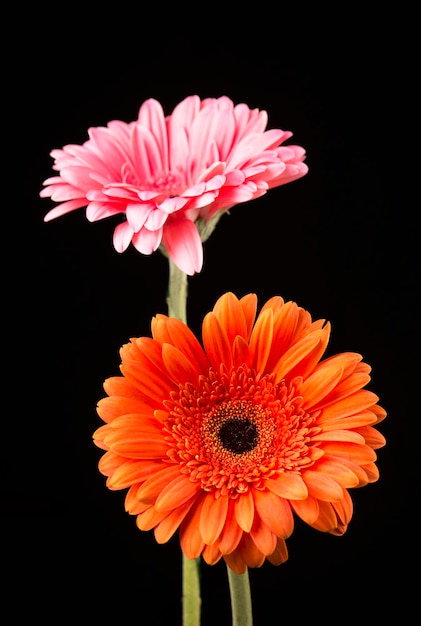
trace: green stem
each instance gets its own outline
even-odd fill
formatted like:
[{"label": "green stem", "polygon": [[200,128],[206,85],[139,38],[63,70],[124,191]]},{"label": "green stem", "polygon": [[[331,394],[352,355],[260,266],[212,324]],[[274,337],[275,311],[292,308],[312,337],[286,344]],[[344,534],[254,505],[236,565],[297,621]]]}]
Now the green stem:
[{"label": "green stem", "polygon": [[183,553],[182,558],[182,583],[183,587],[182,606],[182,622],[183,626],[200,626],[201,616],[200,576],[200,559],[188,559]]},{"label": "green stem", "polygon": [[[201,616],[200,571],[200,559],[188,559],[183,553],[182,558],[182,604],[183,626],[200,626]],[[168,316],[175,317],[187,324],[187,294],[188,288],[187,275],[183,272],[173,263],[169,258],[169,275],[167,297]]]},{"label": "green stem", "polygon": [[236,574],[232,569],[227,566],[230,594],[231,598],[232,620],[232,626],[253,626],[251,595],[248,570],[243,574]]},{"label": "green stem", "polygon": [[170,258],[169,261],[169,275],[167,297],[168,316],[175,317],[187,324],[187,293],[188,289],[187,280],[187,275],[176,266]]}]

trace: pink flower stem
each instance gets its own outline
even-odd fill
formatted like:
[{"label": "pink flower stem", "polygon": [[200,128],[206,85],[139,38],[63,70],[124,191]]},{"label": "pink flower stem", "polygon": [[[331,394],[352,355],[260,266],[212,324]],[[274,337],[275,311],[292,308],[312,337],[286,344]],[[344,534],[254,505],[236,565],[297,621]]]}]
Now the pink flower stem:
[{"label": "pink flower stem", "polygon": [[[200,573],[200,559],[188,559],[183,553],[182,558],[182,604],[183,626],[200,626],[201,610]],[[179,319],[187,325],[187,319],[186,306],[187,301],[188,281],[187,275],[183,272],[169,259],[169,274],[167,298],[168,315]]]},{"label": "pink flower stem", "polygon": [[167,298],[168,315],[171,317],[176,317],[186,324],[187,324],[187,315],[186,311],[187,307],[187,293],[188,289],[187,280],[188,279],[187,275],[176,266],[171,259],[168,259],[169,263],[169,276]]}]

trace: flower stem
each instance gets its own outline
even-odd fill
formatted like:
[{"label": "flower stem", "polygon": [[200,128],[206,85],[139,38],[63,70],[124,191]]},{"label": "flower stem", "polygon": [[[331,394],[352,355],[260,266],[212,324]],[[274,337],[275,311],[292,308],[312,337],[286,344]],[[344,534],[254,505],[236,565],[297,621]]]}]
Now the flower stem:
[{"label": "flower stem", "polygon": [[183,553],[182,574],[183,595],[182,598],[182,622],[183,626],[200,626],[201,608],[200,583],[200,559],[188,559]]},{"label": "flower stem", "polygon": [[232,626],[253,626],[251,595],[248,570],[242,574],[236,574],[232,569],[227,566],[227,570],[230,590],[232,615]]},{"label": "flower stem", "polygon": [[[182,604],[183,626],[200,626],[201,608],[200,579],[200,559],[188,559],[183,553],[182,558]],[[187,294],[188,288],[187,275],[183,272],[169,258],[169,275],[167,297],[168,316],[175,317],[187,324]]]},{"label": "flower stem", "polygon": [[187,324],[187,293],[188,289],[187,280],[187,275],[183,272],[169,259],[169,276],[167,296],[168,315],[171,317],[175,317]]}]

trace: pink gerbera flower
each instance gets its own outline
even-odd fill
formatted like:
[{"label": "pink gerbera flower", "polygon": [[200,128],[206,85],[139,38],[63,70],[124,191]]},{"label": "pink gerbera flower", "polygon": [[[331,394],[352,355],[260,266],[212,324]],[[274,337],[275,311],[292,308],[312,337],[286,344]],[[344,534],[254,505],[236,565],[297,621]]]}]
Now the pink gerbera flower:
[{"label": "pink gerbera flower", "polygon": [[266,111],[252,110],[244,103],[236,105],[227,97],[201,99],[195,94],[180,102],[169,116],[165,116],[161,104],[154,99],[148,99],[140,107],[138,119],[130,123],[112,121],[105,127],[89,128],[89,140],[82,145],[68,145],[50,152],[54,160],[53,169],[60,173],[44,181],[41,195],[60,203],[46,214],[45,221],[49,221],[79,208],[86,207],[86,217],[91,222],[117,215],[124,217],[115,228],[113,242],[116,250],[123,253],[131,243],[139,252],[149,255],[160,247],[181,270],[190,276],[201,270],[203,262],[203,241],[207,238],[221,215],[235,205],[262,196],[268,190],[304,176],[307,172],[304,148],[294,145],[282,145],[293,133],[277,129],[266,130],[268,118]]}]

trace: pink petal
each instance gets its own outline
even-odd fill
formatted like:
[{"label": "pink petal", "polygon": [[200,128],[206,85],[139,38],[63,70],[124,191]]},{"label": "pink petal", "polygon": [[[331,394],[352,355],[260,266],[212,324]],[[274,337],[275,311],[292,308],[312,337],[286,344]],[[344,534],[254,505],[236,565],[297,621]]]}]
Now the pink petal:
[{"label": "pink petal", "polygon": [[179,268],[188,275],[192,275],[196,272],[200,272],[203,262],[203,248],[199,233],[194,223],[189,220],[183,219],[179,219],[166,224],[163,235],[163,243],[170,257]]},{"label": "pink petal", "polygon": [[131,241],[133,235],[133,231],[129,224],[125,221],[117,226],[114,231],[113,238],[113,244],[116,250],[121,253],[125,251],[128,247]]},{"label": "pink petal", "polygon": [[157,100],[150,98],[143,103],[139,110],[138,119],[139,123],[148,128],[153,136],[160,154],[160,162],[163,170],[167,171],[169,167],[168,152],[168,141],[165,117],[161,104]]},{"label": "pink petal", "polygon": [[102,157],[102,160],[106,162],[107,171],[113,178],[118,180],[121,175],[121,165],[128,160],[127,151],[122,149],[122,147],[117,140],[117,135],[116,130],[113,131],[108,128],[98,127],[98,128],[89,128],[89,134],[95,147],[95,152]]},{"label": "pink petal", "polygon": [[229,172],[227,172],[226,177],[225,185],[228,186],[237,186],[243,183],[245,179],[245,177],[244,173],[240,170],[233,170]]},{"label": "pink petal", "polygon": [[127,220],[134,232],[139,232],[144,225],[149,216],[154,209],[154,205],[149,203],[130,203],[127,205],[126,212]]},{"label": "pink petal", "polygon": [[46,214],[43,221],[47,222],[82,207],[86,204],[86,199],[84,198],[82,199],[77,199],[70,201],[64,203],[57,206]]},{"label": "pink petal", "polygon": [[131,152],[134,167],[141,181],[147,182],[164,170],[164,166],[159,148],[154,137],[149,129],[139,124],[133,126],[131,142]]},{"label": "pink petal", "polygon": [[124,212],[124,207],[117,206],[113,204],[105,202],[90,202],[87,207],[86,214],[88,221],[92,222],[96,221]]},{"label": "pink petal", "polygon": [[97,186],[93,181],[90,175],[90,170],[84,167],[77,166],[75,167],[67,167],[61,170],[61,178],[66,182],[82,190],[87,190],[93,187]]},{"label": "pink petal", "polygon": [[191,200],[189,204],[189,209],[193,209],[191,208],[198,209],[208,206],[210,204],[214,201],[216,196],[215,192],[207,192]]},{"label": "pink petal", "polygon": [[227,178],[223,175],[219,175],[215,176],[206,182],[206,191],[211,191],[220,189],[225,183]]},{"label": "pink petal", "polygon": [[137,250],[143,254],[147,255],[151,254],[158,248],[162,238],[162,233],[163,229],[161,228],[154,231],[151,231],[143,227],[139,232],[134,234],[132,238],[132,242],[134,246]]},{"label": "pink petal", "polygon": [[162,202],[158,203],[158,208],[168,214],[174,213],[178,211],[184,207],[188,203],[188,199],[182,197],[177,196],[173,197],[169,197]]},{"label": "pink petal", "polygon": [[147,219],[144,224],[146,229],[153,231],[161,229],[164,224],[168,218],[168,214],[156,208],[152,211],[151,211]]},{"label": "pink petal", "polygon": [[197,183],[210,180],[212,178],[217,175],[225,174],[225,163],[221,162],[222,161],[217,161],[209,167],[202,171],[199,177]]}]

